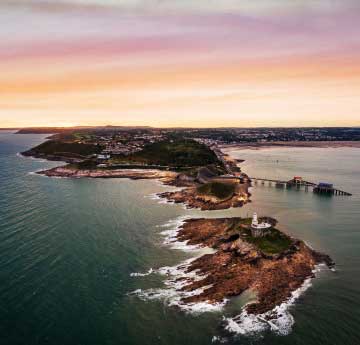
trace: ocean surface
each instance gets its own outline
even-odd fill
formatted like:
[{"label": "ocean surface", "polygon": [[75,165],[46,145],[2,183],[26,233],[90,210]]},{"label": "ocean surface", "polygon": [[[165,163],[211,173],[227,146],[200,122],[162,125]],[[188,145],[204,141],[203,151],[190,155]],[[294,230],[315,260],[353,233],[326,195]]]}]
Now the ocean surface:
[{"label": "ocean surface", "polygon": [[[340,188],[353,193],[352,197],[330,197],[315,195],[311,192],[278,189],[265,185],[252,188],[252,202],[241,209],[210,212],[187,210],[181,205],[166,204],[156,198],[155,193],[169,189],[154,181],[132,181],[125,179],[69,179],[49,178],[37,175],[32,172],[59,165],[59,162],[51,162],[21,157],[18,153],[43,141],[46,135],[16,135],[9,132],[0,132],[0,344],[63,344],[153,345],[216,344],[252,344],[357,345],[360,341],[360,150],[349,148],[326,149],[308,148],[283,148],[256,150],[231,151],[231,155],[245,160],[241,168],[251,176],[288,179],[298,174],[311,181],[332,182]],[[246,216],[255,212],[277,218],[281,229],[296,237],[303,239],[311,246],[330,255],[337,264],[335,273],[323,267],[316,272],[316,278],[307,283],[281,311],[276,329],[239,315],[248,297],[243,295],[231,301],[225,306],[208,311],[205,305],[185,311],[175,306],[177,298],[167,272],[179,270],[176,265],[200,253],[180,245],[164,243],[184,217]]]}]

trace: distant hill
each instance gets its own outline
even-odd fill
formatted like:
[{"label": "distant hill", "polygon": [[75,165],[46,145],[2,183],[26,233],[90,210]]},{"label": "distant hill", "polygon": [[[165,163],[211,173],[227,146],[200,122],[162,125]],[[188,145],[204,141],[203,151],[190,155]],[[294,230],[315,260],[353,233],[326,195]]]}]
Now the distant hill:
[{"label": "distant hill", "polygon": [[23,128],[18,130],[16,134],[53,134],[62,132],[66,131],[70,131],[74,129],[72,129],[60,127],[34,127],[30,128]]},{"label": "distant hill", "polygon": [[49,140],[29,150],[22,153],[25,156],[32,156],[40,158],[44,158],[52,160],[60,160],[63,158],[64,162],[69,158],[83,159],[90,155],[95,154],[101,152],[102,148],[101,146],[91,144],[75,143],[69,143],[58,141],[53,140]]},{"label": "distant hill", "polygon": [[17,134],[49,134],[66,133],[70,133],[76,131],[88,131],[90,130],[95,132],[98,131],[117,131],[137,129],[141,130],[142,129],[149,129],[152,127],[144,126],[78,126],[74,127],[33,127],[23,128],[18,130]]}]

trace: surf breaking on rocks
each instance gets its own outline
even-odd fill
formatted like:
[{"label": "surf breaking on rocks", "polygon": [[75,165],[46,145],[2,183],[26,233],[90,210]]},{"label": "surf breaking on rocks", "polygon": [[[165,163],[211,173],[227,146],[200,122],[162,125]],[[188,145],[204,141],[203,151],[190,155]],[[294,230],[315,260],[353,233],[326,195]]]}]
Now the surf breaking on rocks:
[{"label": "surf breaking on rocks", "polygon": [[199,281],[207,277],[200,274],[198,270],[187,272],[192,262],[203,255],[215,252],[210,248],[200,248],[199,246],[187,245],[186,241],[177,241],[177,235],[180,228],[189,217],[183,215],[160,226],[167,229],[160,232],[164,237],[163,244],[175,249],[190,253],[194,253],[195,256],[186,260],[175,266],[165,266],[157,269],[151,268],[145,273],[137,272],[131,273],[130,276],[135,277],[144,277],[153,274],[159,274],[168,278],[164,281],[165,288],[142,289],[138,289],[130,293],[130,295],[135,295],[144,300],[151,300],[162,299],[170,306],[176,306],[186,312],[193,313],[197,313],[215,311],[220,311],[227,302],[225,299],[220,303],[210,303],[205,302],[199,303],[187,303],[181,302],[184,298],[200,294],[212,286],[206,286],[196,290],[190,291],[183,291],[182,289],[191,282]]},{"label": "surf breaking on rocks", "polygon": [[[229,300],[225,298],[221,301],[216,303],[208,301],[184,302],[186,298],[199,295],[213,286],[211,285],[206,285],[194,290],[188,290],[184,289],[187,285],[204,280],[208,276],[198,270],[189,270],[192,263],[203,255],[216,252],[214,249],[197,245],[190,245],[185,241],[179,241],[178,238],[179,231],[190,217],[182,216],[158,227],[167,228],[160,233],[165,237],[163,243],[173,249],[181,250],[187,252],[193,252],[195,256],[173,267],[167,266],[156,269],[150,268],[147,272],[141,273],[132,273],[131,276],[136,277],[143,277],[153,274],[158,274],[168,277],[164,282],[165,288],[142,289],[138,289],[129,294],[135,295],[143,300],[150,300],[163,299],[168,306],[176,306],[188,313],[221,312]],[[261,314],[252,314],[247,312],[244,305],[240,314],[233,317],[227,317],[223,316],[223,320],[222,324],[225,330],[231,334],[238,335],[251,335],[269,330],[281,335],[286,335],[290,333],[295,321],[289,310],[296,301],[311,285],[311,278],[307,278],[297,290],[293,291],[287,301],[282,303],[271,310]],[[321,268],[318,264],[312,273],[316,273]]]}]

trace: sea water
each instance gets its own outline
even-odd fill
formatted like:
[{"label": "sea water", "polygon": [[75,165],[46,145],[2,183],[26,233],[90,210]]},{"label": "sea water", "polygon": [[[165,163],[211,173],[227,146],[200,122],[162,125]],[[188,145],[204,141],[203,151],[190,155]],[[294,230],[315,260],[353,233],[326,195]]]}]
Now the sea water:
[{"label": "sea water", "polygon": [[[22,157],[18,153],[42,142],[46,135],[17,135],[10,132],[0,132],[0,324],[1,344],[155,344],[207,344],[224,342],[231,344],[360,344],[358,325],[360,321],[360,229],[359,223],[360,189],[358,180],[360,175],[360,150],[348,148],[330,149],[276,149],[233,151],[232,155],[245,160],[241,168],[251,176],[286,179],[298,174],[311,181],[333,182],[340,188],[353,193],[352,197],[326,197],[295,190],[282,190],[262,185],[252,188],[252,202],[242,208],[223,211],[209,211],[187,210],[181,205],[160,203],[155,194],[169,189],[155,181],[133,181],[125,179],[54,179],[31,173],[63,164]],[[277,319],[277,326],[285,327],[286,333],[265,325],[260,332],[258,320],[254,323],[247,317],[245,324],[241,324],[241,308],[251,297],[240,296],[217,308],[207,309],[204,305],[189,311],[176,307],[177,298],[171,281],[173,275],[182,274],[180,265],[203,253],[197,248],[191,248],[173,242],[176,227],[187,217],[247,216],[255,212],[277,218],[281,229],[306,241],[309,245],[330,255],[337,264],[335,273],[323,268],[315,276],[284,309],[285,320]],[[159,292],[157,298],[146,298],[149,291]],[[232,330],[228,324],[240,327],[241,331]]]}]

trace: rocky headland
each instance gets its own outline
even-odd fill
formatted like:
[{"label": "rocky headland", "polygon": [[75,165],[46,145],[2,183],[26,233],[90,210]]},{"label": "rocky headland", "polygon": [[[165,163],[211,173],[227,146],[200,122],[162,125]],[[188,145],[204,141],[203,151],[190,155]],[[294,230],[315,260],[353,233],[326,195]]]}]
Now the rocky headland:
[{"label": "rocky headland", "polygon": [[[39,174],[51,177],[80,178],[127,178],[135,180],[142,179],[156,179],[167,185],[182,187],[180,190],[170,192],[159,193],[158,196],[166,199],[170,202],[185,204],[189,208],[198,208],[202,210],[213,210],[226,209],[232,207],[240,207],[249,201],[250,194],[248,190],[249,182],[241,183],[236,179],[223,181],[219,178],[209,177],[209,179],[200,183],[199,177],[189,177],[188,175],[168,170],[146,169],[80,169],[76,168],[71,165],[62,166],[36,172]],[[211,190],[203,192],[198,188],[214,183],[210,181],[216,181],[216,192],[221,194],[211,193]]]},{"label": "rocky headland", "polygon": [[224,198],[220,198],[214,195],[208,194],[203,194],[199,192],[199,188],[196,186],[189,187],[178,191],[168,192],[159,193],[158,195],[163,198],[165,198],[169,201],[176,203],[181,203],[185,204],[189,208],[198,208],[202,210],[216,210],[227,209],[231,207],[241,207],[249,201],[250,194],[248,190],[249,185],[236,183],[234,186],[234,191]]},{"label": "rocky headland", "polygon": [[288,300],[293,292],[302,286],[306,279],[314,276],[313,270],[317,264],[323,263],[331,268],[334,264],[329,256],[318,252],[310,248],[302,241],[291,237],[276,229],[276,220],[269,218],[267,219],[273,226],[266,236],[259,238],[252,237],[249,223],[250,219],[232,218],[221,218],[217,219],[188,219],[179,230],[177,237],[178,241],[186,241],[190,245],[206,246],[216,249],[216,253],[204,255],[194,260],[188,268],[187,273],[195,271],[202,279],[187,279],[186,285],[182,287],[182,291],[203,291],[185,298],[182,303],[218,303],[230,297],[239,295],[248,290],[254,292],[257,298],[256,302],[246,305],[246,312],[253,314],[263,314],[272,310],[278,305]]},{"label": "rocky headland", "polygon": [[166,184],[173,184],[178,174],[174,172],[152,169],[78,169],[67,166],[60,167],[56,167],[51,169],[39,171],[36,173],[50,177],[80,178],[127,178],[135,180],[142,179],[157,179]]}]

